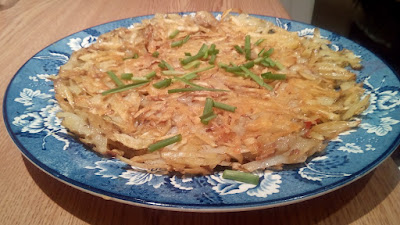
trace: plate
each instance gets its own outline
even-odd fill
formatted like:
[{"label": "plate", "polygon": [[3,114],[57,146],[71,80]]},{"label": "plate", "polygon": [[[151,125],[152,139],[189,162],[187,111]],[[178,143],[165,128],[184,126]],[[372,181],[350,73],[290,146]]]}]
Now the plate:
[{"label": "plate", "polygon": [[[348,131],[329,143],[325,152],[313,157],[303,164],[287,166],[281,171],[270,171],[260,172],[260,182],[258,186],[222,179],[221,172],[206,176],[199,176],[183,179],[176,176],[158,175],[129,170],[129,166],[120,161],[98,155],[68,135],[66,129],[61,126],[56,114],[60,109],[55,100],[53,83],[48,79],[51,74],[57,74],[59,67],[67,61],[73,51],[86,47],[97,40],[99,35],[119,27],[129,27],[142,20],[152,18],[151,15],[120,20],[93,27],[71,35],[52,44],[36,54],[22,66],[10,83],[6,92],[3,106],[5,122],[9,133],[25,157],[45,172],[67,184],[79,189],[104,198],[139,206],[179,211],[211,212],[253,210],[290,204],[322,195],[346,185],[371,171],[393,152],[399,143],[400,123],[400,85],[399,80],[389,67],[368,50],[349,40],[331,32],[321,29],[321,35],[332,42],[331,48],[338,50],[345,48],[350,49],[362,58],[363,70],[355,71],[358,81],[363,81],[366,93],[371,95],[371,106],[363,113],[361,126],[357,129]],[[315,27],[294,21],[257,15],[253,15],[290,31],[296,31],[301,36],[312,35]],[[216,12],[217,19],[222,14]],[[194,14],[184,14],[190,16]]]}]

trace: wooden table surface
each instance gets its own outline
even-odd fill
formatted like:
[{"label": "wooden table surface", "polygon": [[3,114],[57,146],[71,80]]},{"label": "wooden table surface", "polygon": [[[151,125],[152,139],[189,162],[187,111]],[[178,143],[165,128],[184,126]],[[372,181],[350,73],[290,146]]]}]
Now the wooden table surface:
[{"label": "wooden table surface", "polygon": [[[368,224],[400,224],[400,173],[393,160],[389,158],[372,172],[366,176],[336,191],[314,199],[292,205],[269,209],[244,212],[224,213],[187,213],[148,209],[105,200],[80,191],[60,182],[41,171],[23,157],[8,135],[2,119],[0,119],[0,150],[2,158],[0,165],[0,224],[175,224],[228,224],[232,225],[241,224]],[[223,0],[179,0],[175,1],[137,0],[74,0],[0,0],[0,62],[1,76],[0,89],[2,106],[4,93],[10,80],[20,67],[32,56],[46,46],[70,34],[92,26],[115,20],[148,14],[198,10],[221,11],[230,8],[241,9],[245,12],[285,18],[290,18],[278,0],[249,0],[245,1]]]}]

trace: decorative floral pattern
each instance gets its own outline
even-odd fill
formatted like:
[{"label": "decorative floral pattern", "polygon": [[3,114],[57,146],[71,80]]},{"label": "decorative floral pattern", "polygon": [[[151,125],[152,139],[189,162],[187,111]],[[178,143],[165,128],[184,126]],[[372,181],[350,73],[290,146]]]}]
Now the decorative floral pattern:
[{"label": "decorative floral pattern", "polygon": [[[350,48],[366,60],[375,62],[366,64],[364,71],[360,72],[358,78],[363,80],[366,91],[365,95],[370,95],[370,106],[363,114],[362,121],[359,128],[345,132],[331,142],[324,154],[316,156],[300,166],[286,166],[283,171],[259,171],[260,183],[255,185],[224,179],[221,172],[206,176],[184,177],[149,174],[118,160],[101,157],[90,151],[67,134],[56,115],[60,108],[54,98],[54,91],[50,77],[57,72],[60,66],[67,62],[72,52],[89,46],[96,41],[98,36],[123,24],[127,26],[141,21],[139,17],[114,22],[85,30],[60,41],[40,52],[29,61],[16,76],[21,82],[11,82],[7,97],[5,113],[9,120],[5,119],[14,138],[32,155],[32,161],[38,161],[57,171],[55,176],[65,175],[69,179],[77,182],[79,187],[99,193],[121,195],[121,199],[141,203],[158,201],[186,208],[205,208],[209,206],[230,207],[235,204],[241,204],[253,206],[259,204],[268,205],[270,201],[284,202],[307,196],[305,193],[318,194],[321,186],[327,187],[325,190],[344,184],[352,179],[355,172],[362,171],[369,171],[371,162],[382,155],[388,155],[390,151],[381,143],[393,143],[400,130],[400,116],[398,112],[400,104],[400,85],[395,75],[386,69],[387,67],[368,51],[359,48],[359,46],[337,35],[321,30],[322,37],[332,41],[332,49]],[[298,36],[313,36],[314,27],[282,19],[264,17],[268,20],[285,29],[298,32]],[[41,150],[31,147],[35,142],[42,146]],[[380,79],[376,79],[368,74],[376,76],[384,76]],[[373,68],[372,65],[381,65]],[[286,196],[294,196],[292,199]]]}]

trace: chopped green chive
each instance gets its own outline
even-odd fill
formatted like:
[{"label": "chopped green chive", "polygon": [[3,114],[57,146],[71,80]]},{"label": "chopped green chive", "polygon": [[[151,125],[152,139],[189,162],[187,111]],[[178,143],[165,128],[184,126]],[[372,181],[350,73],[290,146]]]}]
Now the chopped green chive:
[{"label": "chopped green chive", "polygon": [[182,71],[169,70],[165,70],[161,72],[162,74],[167,75],[182,75],[186,73]]},{"label": "chopped green chive", "polygon": [[157,51],[156,51],[152,53],[152,56],[156,58],[159,56],[159,52]]},{"label": "chopped green chive", "polygon": [[243,71],[244,72],[257,83],[261,86],[269,90],[270,90],[274,89],[269,85],[264,82],[260,77],[253,73],[245,67],[243,66],[240,67]]},{"label": "chopped green chive", "polygon": [[171,47],[179,47],[186,43],[190,38],[190,35],[187,35],[184,39],[177,41],[171,43]]},{"label": "chopped green chive", "polygon": [[235,45],[234,47],[236,51],[240,54],[244,54],[244,52],[243,47],[242,49],[239,45]]},{"label": "chopped green chive", "polygon": [[107,90],[107,91],[102,92],[102,96],[114,93],[122,92],[130,89],[139,87],[144,85],[150,82],[148,81],[142,81],[135,83],[121,86],[116,88]]},{"label": "chopped green chive", "polygon": [[200,118],[202,123],[206,125],[208,124],[210,120],[216,117],[216,116],[213,111],[213,109],[214,101],[210,98],[206,98],[205,105],[204,107],[202,116]]},{"label": "chopped green chive", "polygon": [[259,183],[259,176],[249,173],[247,173],[239,171],[229,170],[225,170],[223,173],[222,177],[225,179],[235,180],[238,181],[255,185],[258,185]]},{"label": "chopped green chive", "polygon": [[232,112],[236,112],[235,111],[237,107],[229,105],[219,102],[214,101],[214,102],[213,106],[217,108]]},{"label": "chopped green chive", "polygon": [[194,87],[190,88],[184,88],[174,89],[170,89],[169,88],[168,93],[172,93],[187,92],[204,91],[212,91],[216,92],[229,91],[229,90],[218,89],[208,88],[203,88]]},{"label": "chopped green chive", "polygon": [[274,51],[274,48],[270,48],[270,49],[262,54],[263,57],[267,57],[271,56]]},{"label": "chopped green chive", "polygon": [[270,72],[265,73],[261,74],[261,77],[265,79],[274,80],[282,80],[286,79],[286,75],[284,74],[274,74]]},{"label": "chopped green chive", "polygon": [[283,70],[285,68],[280,62],[276,61],[275,60],[275,65],[279,70]]},{"label": "chopped green chive", "polygon": [[134,81],[147,81],[149,80],[145,77],[132,77],[131,80]]},{"label": "chopped green chive", "polygon": [[176,37],[179,33],[180,31],[176,29],[176,30],[173,31],[169,36],[170,39],[172,39]]},{"label": "chopped green chive", "polygon": [[146,78],[149,79],[150,79],[156,76],[156,72],[154,71],[151,72],[145,75]]},{"label": "chopped green chive", "polygon": [[174,70],[174,68],[169,64],[167,62],[163,60],[161,60],[161,61],[158,65],[159,67],[163,69]]},{"label": "chopped green chive", "polygon": [[263,48],[258,54],[259,57],[262,57],[265,50],[265,48]]},{"label": "chopped green chive", "polygon": [[199,59],[203,57],[205,54],[208,48],[207,49],[207,45],[203,44],[199,51],[196,55],[192,56],[190,56],[186,58],[181,61],[182,64],[185,65],[191,62]]},{"label": "chopped green chive", "polygon": [[211,69],[215,67],[216,66],[212,65],[210,66],[204,67],[193,71],[188,73],[181,77],[182,78],[188,76],[192,76],[189,74],[194,74],[206,71]]},{"label": "chopped green chive", "polygon": [[179,77],[175,77],[175,79],[184,83],[190,86],[198,88],[207,89],[207,88],[193,83],[189,81],[186,79],[181,78]]},{"label": "chopped green chive", "polygon": [[211,55],[216,54],[220,51],[216,50],[216,45],[215,44],[211,44],[210,48],[208,49],[208,53]]},{"label": "chopped green chive", "polygon": [[182,140],[182,136],[183,135],[179,134],[172,137],[159,141],[148,146],[148,150],[151,152],[158,150],[167,146],[173,144]]},{"label": "chopped green chive", "polygon": [[210,121],[218,116],[216,114],[212,114],[206,117],[201,117],[201,122],[206,125],[208,125],[209,121]]},{"label": "chopped green chive", "polygon": [[246,35],[245,40],[245,44],[244,48],[245,56],[247,60],[251,60],[251,50],[250,35]]},{"label": "chopped green chive", "polygon": [[183,79],[190,80],[194,79],[198,77],[197,74],[193,73],[188,73],[190,74],[187,74],[181,77]]},{"label": "chopped green chive", "polygon": [[214,54],[212,55],[211,56],[209,62],[209,64],[214,65],[216,59],[216,55]]},{"label": "chopped green chive", "polygon": [[121,75],[121,79],[128,80],[130,80],[133,76],[133,74],[131,73],[122,73]]},{"label": "chopped green chive", "polygon": [[276,65],[275,61],[271,60],[273,59],[268,58],[264,58],[263,62],[262,60],[261,63],[261,64],[267,67],[275,67]]},{"label": "chopped green chive", "polygon": [[196,68],[202,63],[198,60],[194,60],[196,61],[193,61],[183,66],[184,69]]},{"label": "chopped green chive", "polygon": [[257,40],[254,45],[257,46],[261,44],[265,39],[260,38],[262,39]]},{"label": "chopped green chive", "polygon": [[169,79],[165,79],[157,82],[153,84],[153,88],[154,87],[158,89],[159,89],[167,87],[171,84],[172,80],[170,77]]},{"label": "chopped green chive", "polygon": [[118,87],[123,86],[124,84],[115,74],[115,73],[111,71],[107,71],[108,76],[113,80]]},{"label": "chopped green chive", "polygon": [[183,53],[186,55],[184,56],[191,56],[191,54],[192,53],[188,52]]}]

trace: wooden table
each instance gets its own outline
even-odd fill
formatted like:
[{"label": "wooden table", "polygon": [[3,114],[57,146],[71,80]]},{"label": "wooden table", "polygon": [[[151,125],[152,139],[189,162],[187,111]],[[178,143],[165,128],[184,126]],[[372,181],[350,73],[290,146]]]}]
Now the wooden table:
[{"label": "wooden table", "polygon": [[[49,176],[24,159],[16,146],[8,135],[3,120],[0,120],[0,148],[2,159],[0,166],[0,224],[166,224],[284,224],[400,224],[400,173],[392,159],[388,159],[371,173],[363,178],[343,188],[318,198],[287,206],[264,210],[229,213],[186,213],[156,210],[132,206],[105,200],[77,190],[66,185]],[[0,0],[0,40],[0,65],[2,82],[0,82],[1,106],[5,90],[11,78],[24,63],[37,52],[51,43],[68,35],[86,28],[114,20],[160,12],[160,13],[203,10],[212,11],[222,11],[229,8],[239,8],[246,12],[286,18],[290,18],[278,0],[239,1],[229,0],[206,0],[152,1],[117,0],[113,1],[99,0]]]}]

